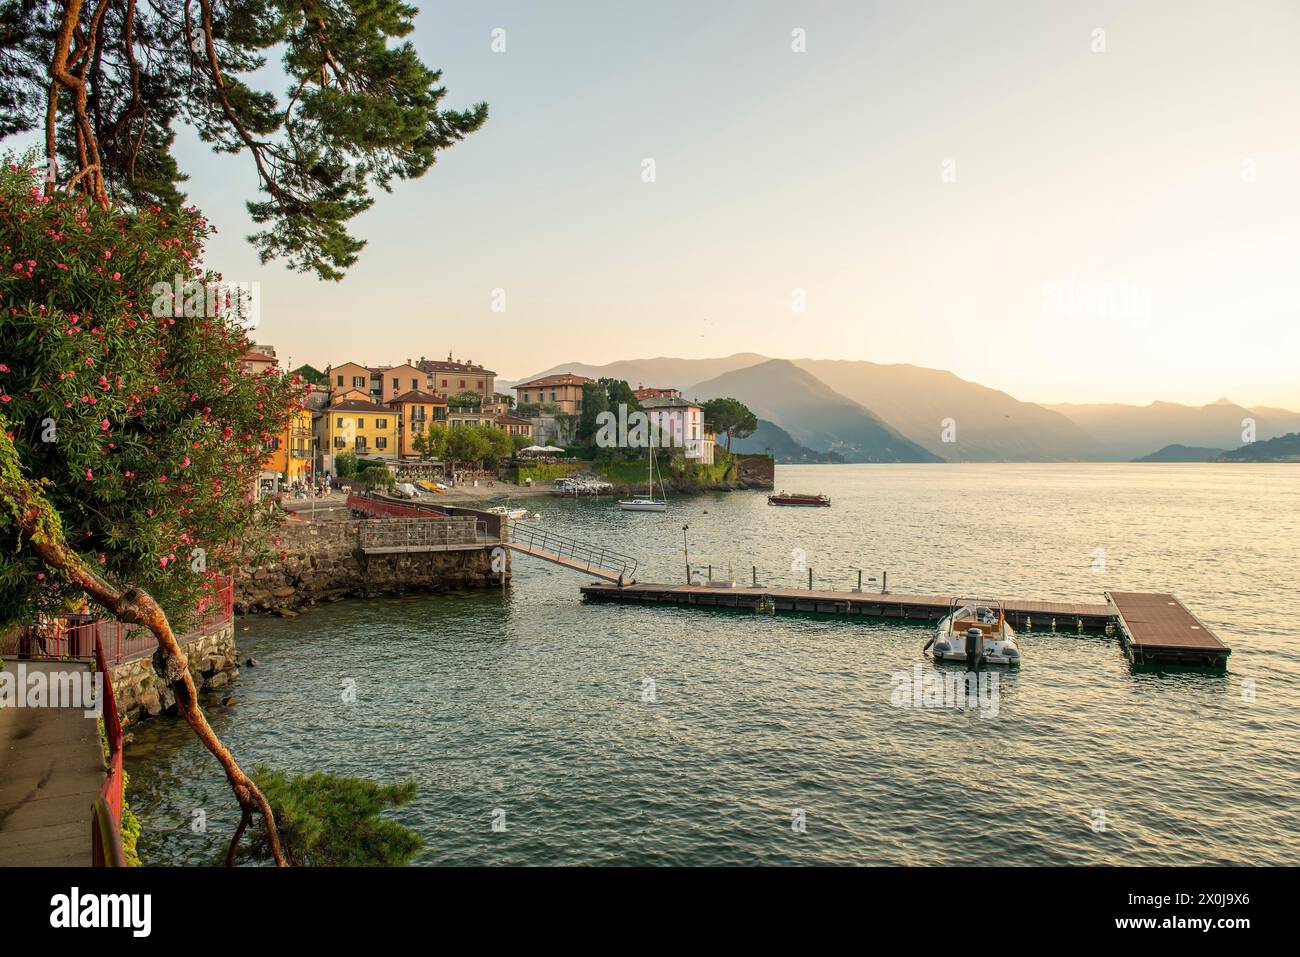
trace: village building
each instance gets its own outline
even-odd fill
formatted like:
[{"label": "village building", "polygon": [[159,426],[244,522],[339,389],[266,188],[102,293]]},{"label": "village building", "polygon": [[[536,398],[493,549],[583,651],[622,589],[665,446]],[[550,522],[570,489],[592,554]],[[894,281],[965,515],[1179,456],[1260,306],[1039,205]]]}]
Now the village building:
[{"label": "village building", "polygon": [[660,436],[658,444],[684,447],[685,458],[704,465],[714,465],[716,441],[715,436],[705,423],[701,406],[691,401],[676,397],[641,399],[643,409],[651,425],[652,433]]},{"label": "village building", "polygon": [[516,393],[518,406],[539,406],[552,405],[557,406],[560,413],[572,415],[581,413],[582,407],[583,385],[596,381],[588,377],[565,373],[549,375],[513,386]]},{"label": "village building", "polygon": [[415,446],[416,439],[430,428],[447,426],[448,408],[445,398],[423,390],[410,390],[392,399],[387,403],[393,410],[397,420],[398,436],[398,456],[403,457],[422,457]]}]

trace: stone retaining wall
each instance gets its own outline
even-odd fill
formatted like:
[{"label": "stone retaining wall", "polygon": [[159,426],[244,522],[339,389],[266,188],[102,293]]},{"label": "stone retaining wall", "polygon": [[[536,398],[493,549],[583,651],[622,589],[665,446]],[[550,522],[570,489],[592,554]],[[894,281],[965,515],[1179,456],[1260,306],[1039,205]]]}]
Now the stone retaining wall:
[{"label": "stone retaining wall", "polygon": [[[109,669],[119,713],[131,722],[175,711],[175,697],[170,685],[155,665],[157,654],[114,665]],[[240,673],[233,622],[228,622],[203,633],[181,641],[181,648],[186,656],[194,683],[201,691],[223,688]]]},{"label": "stone retaining wall", "polygon": [[[306,605],[345,598],[484,587],[502,585],[502,572],[493,572],[492,544],[475,549],[367,555],[360,547],[360,528],[368,519],[283,526],[278,534],[281,559],[257,568],[243,567],[235,573],[234,607],[237,613],[270,612],[291,617]],[[511,574],[508,551],[500,559],[507,583]]]}]

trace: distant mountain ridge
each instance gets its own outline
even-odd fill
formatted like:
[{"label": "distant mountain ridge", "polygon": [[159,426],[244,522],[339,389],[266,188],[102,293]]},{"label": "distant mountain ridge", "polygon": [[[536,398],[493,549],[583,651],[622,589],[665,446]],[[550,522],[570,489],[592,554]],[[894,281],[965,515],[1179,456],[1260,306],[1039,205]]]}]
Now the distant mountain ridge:
[{"label": "distant mountain ridge", "polygon": [[700,399],[731,397],[743,402],[759,417],[776,423],[797,442],[819,452],[835,452],[850,462],[941,462],[939,457],[903,436],[871,411],[834,391],[815,376],[788,360],[773,359],[751,367],[735,370],[692,386],[687,393]]},{"label": "distant mountain ridge", "polygon": [[1266,407],[1246,408],[1223,398],[1204,406],[1189,406],[1166,402],[1154,402],[1146,406],[1118,404],[1054,404],[1046,407],[1065,416],[1113,450],[1119,457],[1130,460],[1171,444],[1234,450],[1248,438],[1243,433],[1253,422],[1254,438],[1264,440],[1300,430],[1300,413]]},{"label": "distant mountain ridge", "polygon": [[951,461],[1006,461],[1095,460],[1113,457],[1113,452],[1063,415],[963,379],[950,372],[901,364],[887,365],[862,361],[799,359],[794,363],[818,377],[834,390],[868,408],[900,432],[937,455]]},{"label": "distant mountain ridge", "polygon": [[735,438],[732,443],[732,451],[742,454],[760,454],[769,450],[775,461],[782,464],[842,464],[846,460],[836,452],[819,452],[798,443],[781,426],[760,417],[756,431],[746,438]]},{"label": "distant mountain ridge", "polygon": [[1229,462],[1300,462],[1300,433],[1293,433],[1265,440],[1257,441],[1228,452],[1224,452],[1216,461]]},{"label": "distant mountain ridge", "polygon": [[[1225,399],[1200,407],[1158,401],[1147,406],[1119,404],[1035,404],[959,377],[947,371],[904,364],[884,364],[851,360],[771,359],[750,351],[723,357],[698,359],[663,357],[623,360],[603,365],[565,362],[526,379],[562,372],[627,380],[630,385],[678,388],[687,396],[705,400],[729,383],[719,379],[776,362],[782,372],[766,383],[747,375],[733,381],[753,398],[731,392],[779,431],[769,433],[778,445],[790,439],[790,456],[801,455],[794,446],[803,446],[818,454],[837,450],[849,460],[877,461],[871,455],[892,454],[900,461],[1130,461],[1161,455],[1169,445],[1213,452],[1242,445],[1245,419],[1252,421],[1260,441],[1300,431],[1300,412],[1262,406],[1249,409]],[[504,392],[516,382],[499,378],[497,388]],[[813,382],[794,377],[787,365],[805,373]]]},{"label": "distant mountain ridge", "polygon": [[1201,447],[1193,447],[1177,444],[1171,444],[1157,451],[1133,460],[1140,462],[1207,462],[1216,459],[1226,453],[1224,449]]}]

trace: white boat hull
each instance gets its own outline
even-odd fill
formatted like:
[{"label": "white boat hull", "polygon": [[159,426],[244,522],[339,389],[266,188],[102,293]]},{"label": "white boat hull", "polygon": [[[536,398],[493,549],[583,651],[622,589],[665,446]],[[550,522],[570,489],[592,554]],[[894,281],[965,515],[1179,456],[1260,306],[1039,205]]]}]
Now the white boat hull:
[{"label": "white boat hull", "polygon": [[618,503],[621,509],[627,511],[656,512],[665,512],[667,508],[667,502],[648,500],[632,500],[626,501],[620,500]]},{"label": "white boat hull", "polygon": [[[1020,652],[1015,633],[1009,624],[1003,623],[998,632],[983,635],[983,663],[993,665],[1019,666],[1021,662]],[[953,614],[948,614],[938,625],[934,641],[930,648],[931,653],[936,661],[959,661],[964,663],[967,659],[966,636],[963,628],[953,629]]]}]

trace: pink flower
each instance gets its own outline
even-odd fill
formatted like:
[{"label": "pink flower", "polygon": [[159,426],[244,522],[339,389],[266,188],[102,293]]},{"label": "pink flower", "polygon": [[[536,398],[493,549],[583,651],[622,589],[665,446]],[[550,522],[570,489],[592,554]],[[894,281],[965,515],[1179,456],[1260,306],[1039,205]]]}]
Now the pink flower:
[{"label": "pink flower", "polygon": [[87,468],[85,474],[86,480],[93,482],[93,475],[91,469]]},{"label": "pink flower", "polygon": [[110,426],[109,420],[106,418],[101,421],[101,430],[104,431],[108,430]]}]

